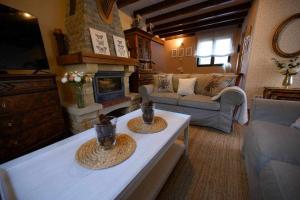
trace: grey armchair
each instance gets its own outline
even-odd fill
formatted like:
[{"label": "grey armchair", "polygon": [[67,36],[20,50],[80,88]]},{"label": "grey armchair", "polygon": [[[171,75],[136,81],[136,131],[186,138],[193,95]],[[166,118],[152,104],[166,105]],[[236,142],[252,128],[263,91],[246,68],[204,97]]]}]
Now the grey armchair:
[{"label": "grey armchair", "polygon": [[266,200],[270,199],[274,200],[281,199],[300,199],[300,130],[295,128],[290,127],[300,116],[300,102],[292,101],[286,101],[266,99],[260,99],[256,98],[253,102],[250,124],[244,131],[245,136],[243,150],[245,161],[251,200],[252,199],[262,199]]}]

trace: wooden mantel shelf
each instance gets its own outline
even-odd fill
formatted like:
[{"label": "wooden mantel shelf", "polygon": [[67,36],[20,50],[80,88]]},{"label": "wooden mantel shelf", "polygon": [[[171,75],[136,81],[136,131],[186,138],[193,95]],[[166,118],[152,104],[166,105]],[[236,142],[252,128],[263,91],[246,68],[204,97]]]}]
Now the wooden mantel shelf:
[{"label": "wooden mantel shelf", "polygon": [[89,53],[78,52],[78,53],[71,54],[60,56],[57,57],[57,62],[59,65],[63,65],[82,64],[105,64],[118,65],[137,66],[139,65],[138,59],[120,57],[114,56],[105,55]]}]

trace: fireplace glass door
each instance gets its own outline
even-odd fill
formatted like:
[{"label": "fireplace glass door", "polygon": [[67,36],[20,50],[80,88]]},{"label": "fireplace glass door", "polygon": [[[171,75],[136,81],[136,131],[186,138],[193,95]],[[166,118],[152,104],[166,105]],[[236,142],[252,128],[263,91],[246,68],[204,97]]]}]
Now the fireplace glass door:
[{"label": "fireplace glass door", "polygon": [[105,93],[117,91],[122,90],[122,78],[120,77],[105,77],[101,78],[97,78],[97,82],[98,88],[99,93]]}]

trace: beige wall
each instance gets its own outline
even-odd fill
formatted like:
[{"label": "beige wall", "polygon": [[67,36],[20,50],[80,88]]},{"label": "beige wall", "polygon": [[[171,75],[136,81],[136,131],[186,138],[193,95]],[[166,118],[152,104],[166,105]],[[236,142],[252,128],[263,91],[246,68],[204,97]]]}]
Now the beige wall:
[{"label": "beige wall", "polygon": [[162,71],[166,70],[164,69],[166,65],[165,63],[166,61],[165,57],[166,57],[164,49],[164,46],[159,44],[155,42],[151,42],[151,52],[152,50],[151,58],[154,63],[155,64],[152,64],[154,71]]},{"label": "beige wall", "polygon": [[[249,21],[253,24],[251,36],[252,36],[252,41],[250,57],[247,77],[246,82],[246,92],[248,96],[249,104],[250,104],[253,97],[257,96],[261,96],[263,92],[263,87],[268,86],[281,86],[283,76],[278,73],[276,66],[272,63],[271,58],[282,59],[273,52],[272,45],[272,38],[275,31],[278,25],[284,20],[290,16],[300,11],[300,0],[259,0],[258,3],[256,18]],[[294,77],[294,87],[300,87],[300,73]],[[297,34],[295,37],[299,37]],[[294,38],[290,38],[291,40]]]},{"label": "beige wall", "polygon": [[[157,65],[154,65],[154,69],[159,72],[172,73],[180,73],[182,68],[183,73],[210,73],[217,72],[221,73],[224,72],[223,67],[197,67],[196,60],[195,56],[191,56],[189,57],[185,56],[181,58],[175,58],[171,57],[171,50],[181,48],[179,45],[181,40],[184,43],[183,48],[192,47],[193,49],[193,55],[196,50],[197,40],[197,36],[191,36],[189,37],[180,38],[178,39],[166,40],[164,48],[154,47],[152,51],[152,56],[154,61]],[[238,44],[240,37],[240,28],[234,27],[230,27],[234,35],[235,51]],[[198,33],[199,37],[201,37],[201,33],[206,34],[222,31],[225,29],[215,29],[207,31]],[[234,53],[231,58],[231,63],[234,69],[235,69],[237,57],[237,53]]]},{"label": "beige wall", "polygon": [[[65,67],[58,65],[56,61],[56,57],[58,53],[57,50],[55,39],[52,33],[55,28],[61,28],[65,33],[65,19],[67,8],[67,0],[0,0],[0,3],[29,13],[33,15],[38,18],[41,31],[46,53],[48,60],[51,72],[59,76],[63,75],[66,72]],[[63,104],[70,104],[73,100],[71,92],[70,94],[70,89],[66,86],[61,87],[60,81],[58,81],[58,84],[60,92],[60,96],[62,100]],[[127,15],[121,11],[119,13],[121,20],[122,28],[126,29],[130,28],[131,22],[131,18]],[[26,73],[32,73],[32,70],[12,70],[8,73],[19,73],[23,74]]]},{"label": "beige wall", "polygon": [[[45,48],[46,53],[50,67],[50,71],[58,75],[62,75],[65,71],[64,67],[57,65],[56,60],[57,52],[55,40],[52,33],[55,28],[61,28],[65,33],[65,17],[67,9],[67,0],[0,0],[0,3],[29,13],[33,15],[38,18],[39,23]],[[122,11],[119,11],[119,13],[123,30],[130,28],[132,21],[131,17]],[[31,73],[31,71],[23,71],[12,71],[15,73]]]},{"label": "beige wall", "polygon": [[124,12],[121,10],[119,10],[119,16],[121,21],[122,29],[125,30],[130,29],[131,27],[132,21],[133,21],[132,17],[128,15]]},{"label": "beige wall", "polygon": [[[0,0],[0,3],[4,4],[11,7],[27,12],[33,15],[38,18],[39,23],[45,48],[46,53],[50,67],[50,71],[56,74],[61,74],[65,71],[63,68],[58,66],[56,62],[56,58],[57,52],[55,40],[52,33],[55,28],[61,28],[64,32],[65,28],[64,23],[66,8],[66,0],[49,0],[45,1],[37,0]],[[16,71],[16,73],[26,73],[23,71]]]},{"label": "beige wall", "polygon": [[[65,73],[65,69],[63,66],[59,66],[56,61],[57,51],[56,43],[53,34],[53,30],[56,28],[61,28],[65,33],[65,23],[64,23],[66,12],[67,1],[65,0],[11,0],[0,0],[0,4],[1,3],[14,8],[20,10],[27,12],[33,15],[38,18],[39,23],[46,53],[48,60],[50,71],[55,74],[59,77]],[[59,90],[60,97],[63,104],[67,104],[73,102],[73,98],[68,87],[61,87],[60,81],[57,81]],[[9,71],[9,73],[22,73],[20,74],[32,73],[32,70],[15,70],[13,71]]]}]

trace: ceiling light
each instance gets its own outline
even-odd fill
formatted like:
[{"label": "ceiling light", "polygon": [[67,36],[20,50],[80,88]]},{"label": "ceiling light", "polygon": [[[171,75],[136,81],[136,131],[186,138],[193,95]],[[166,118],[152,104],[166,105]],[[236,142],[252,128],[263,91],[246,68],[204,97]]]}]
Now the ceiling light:
[{"label": "ceiling light", "polygon": [[183,46],[183,38],[179,38],[175,40],[176,46],[178,47]]},{"label": "ceiling light", "polygon": [[21,14],[26,18],[30,18],[34,17],[30,14],[25,12]]}]

